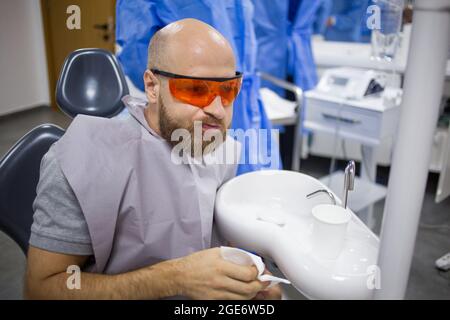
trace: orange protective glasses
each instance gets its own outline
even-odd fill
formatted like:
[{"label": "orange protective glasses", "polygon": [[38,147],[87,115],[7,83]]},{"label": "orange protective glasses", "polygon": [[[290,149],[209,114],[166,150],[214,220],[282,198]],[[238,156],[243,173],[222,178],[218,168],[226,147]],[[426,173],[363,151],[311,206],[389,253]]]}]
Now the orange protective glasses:
[{"label": "orange protective glasses", "polygon": [[211,104],[216,97],[220,95],[223,106],[227,106],[232,103],[240,91],[242,80],[242,73],[236,72],[236,76],[229,78],[217,78],[195,77],[180,75],[167,72],[156,69],[150,69],[153,73],[169,78],[169,88],[173,97],[183,102],[202,108],[206,107]]}]

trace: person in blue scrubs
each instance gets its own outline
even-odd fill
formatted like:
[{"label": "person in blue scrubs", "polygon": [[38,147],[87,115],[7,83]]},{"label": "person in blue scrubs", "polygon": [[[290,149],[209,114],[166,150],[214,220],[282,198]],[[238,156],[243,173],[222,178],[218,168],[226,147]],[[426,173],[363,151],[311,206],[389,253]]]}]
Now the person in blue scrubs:
[{"label": "person in blue scrubs", "polygon": [[[305,91],[312,89],[316,86],[317,82],[316,68],[311,45],[311,39],[316,12],[324,0],[252,0],[255,8],[254,19],[256,37],[258,44],[257,69],[278,78],[287,80],[294,83]],[[281,146],[283,157],[283,163],[286,168],[290,168],[292,147],[293,127],[278,127],[281,132]],[[285,96],[284,90],[268,82],[263,81],[261,86],[270,88],[281,96]]]},{"label": "person in blue scrubs", "polygon": [[330,14],[326,21],[326,26],[324,34],[325,39],[331,41],[357,42],[361,42],[363,38],[362,36],[363,22],[366,16],[366,12],[368,5],[368,0],[334,0],[333,3]]},{"label": "person in blue scrubs", "polygon": [[313,33],[315,34],[324,35],[327,27],[327,21],[331,14],[331,12],[333,5],[333,0],[321,0],[318,8],[315,15],[315,19],[313,25]]},{"label": "person in blue scrubs", "polygon": [[[255,7],[254,21],[256,37],[258,45],[257,69],[279,78],[284,79],[291,77],[294,83],[305,91],[314,88],[317,82],[317,75],[311,45],[311,38],[313,31],[313,25],[316,16],[316,12],[320,6],[321,2],[327,0],[252,0]],[[262,82],[264,86],[269,87],[283,96],[283,92],[276,87],[266,82]]]}]

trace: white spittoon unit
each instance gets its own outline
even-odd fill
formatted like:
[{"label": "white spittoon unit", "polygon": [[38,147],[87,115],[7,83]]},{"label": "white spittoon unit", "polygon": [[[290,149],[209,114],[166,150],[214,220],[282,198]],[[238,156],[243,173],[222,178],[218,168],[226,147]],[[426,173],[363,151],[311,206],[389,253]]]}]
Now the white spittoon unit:
[{"label": "white spittoon unit", "polygon": [[[349,212],[347,221],[331,220],[328,227],[326,221],[318,228],[316,215],[313,216],[313,208],[323,204],[331,204],[331,198],[325,193],[312,198],[306,196],[318,190],[331,191],[319,181],[307,175],[291,171],[268,170],[248,173],[231,179],[220,188],[217,195],[215,207],[215,221],[221,235],[235,246],[258,254],[274,261],[284,276],[292,282],[293,286],[309,299],[372,299],[378,270],[376,266],[379,243],[379,239],[353,212],[340,206],[340,200],[333,194],[338,204],[329,206],[329,216],[335,215],[333,208]],[[336,242],[341,244],[335,256],[323,255],[323,249],[336,247]],[[340,226],[342,233],[336,232],[335,226],[331,226],[335,221],[346,222]],[[327,228],[331,228],[329,234],[326,233]]]}]

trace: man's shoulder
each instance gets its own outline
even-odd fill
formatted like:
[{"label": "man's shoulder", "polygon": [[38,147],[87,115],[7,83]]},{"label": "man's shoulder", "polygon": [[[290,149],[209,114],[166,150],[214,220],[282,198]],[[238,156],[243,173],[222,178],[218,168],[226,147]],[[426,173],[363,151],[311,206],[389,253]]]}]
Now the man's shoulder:
[{"label": "man's shoulder", "polygon": [[61,140],[64,141],[75,141],[87,143],[98,143],[112,141],[115,143],[120,142],[117,140],[125,140],[139,136],[140,132],[132,123],[133,120],[128,118],[107,118],[85,115],[77,115],[69,126]]},{"label": "man's shoulder", "polygon": [[100,128],[114,126],[116,126],[120,123],[114,119],[107,118],[94,116],[84,115],[80,114],[75,117],[67,129],[66,133],[70,133],[82,129],[82,132],[96,131]]},{"label": "man's shoulder", "polygon": [[108,126],[109,119],[105,118],[86,115],[77,115],[72,121],[65,133],[62,139],[67,140],[67,137],[71,137],[74,135],[82,136],[84,135],[88,135],[93,132],[97,131],[101,128]]}]

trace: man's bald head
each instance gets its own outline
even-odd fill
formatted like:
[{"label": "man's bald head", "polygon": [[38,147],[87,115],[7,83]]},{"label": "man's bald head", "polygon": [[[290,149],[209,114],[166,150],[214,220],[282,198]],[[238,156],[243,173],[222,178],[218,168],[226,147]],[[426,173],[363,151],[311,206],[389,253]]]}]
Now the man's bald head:
[{"label": "man's bald head", "polygon": [[227,76],[233,76],[236,67],[234,55],[230,43],[215,29],[207,24],[195,19],[184,19],[172,23],[163,28],[156,33],[151,40],[148,49],[148,69],[155,68],[174,73],[202,76],[220,77]]}]

